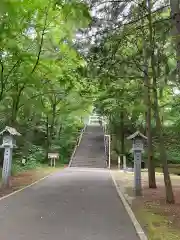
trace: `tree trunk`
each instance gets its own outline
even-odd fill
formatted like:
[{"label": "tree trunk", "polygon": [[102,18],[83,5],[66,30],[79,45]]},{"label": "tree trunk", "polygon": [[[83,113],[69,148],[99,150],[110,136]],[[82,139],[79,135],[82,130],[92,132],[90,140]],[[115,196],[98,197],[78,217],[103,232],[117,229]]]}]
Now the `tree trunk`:
[{"label": "tree trunk", "polygon": [[[151,81],[149,75],[148,66],[148,62],[147,49],[146,42],[144,38],[145,34],[144,28],[142,28],[143,39],[144,57],[144,83],[145,97],[144,99],[147,110],[145,114],[146,128],[145,135],[147,135],[148,141],[147,139],[148,149],[148,178],[149,188],[155,188],[157,187],[156,184],[155,169],[153,155],[152,133],[151,119],[152,117],[151,110],[152,112],[151,93]],[[144,25],[144,19],[142,18],[143,20],[142,25]],[[148,0],[145,0],[145,4],[146,6],[146,1]]]},{"label": "tree trunk", "polygon": [[60,139],[63,126],[61,125],[63,124],[60,124],[58,132],[58,139]]},{"label": "tree trunk", "polygon": [[[27,123],[29,127],[26,131],[25,136],[24,134],[25,143],[22,149],[22,153],[23,157],[27,158],[29,153],[29,150],[31,146],[32,140],[34,136],[34,128],[39,120],[39,117],[36,115],[34,115],[30,118],[32,118],[32,120],[27,122]],[[29,111],[30,113],[30,110]]]},{"label": "tree trunk", "polygon": [[171,16],[173,27],[172,33],[173,37],[174,39],[175,37],[176,47],[177,64],[177,70],[180,77],[180,0],[170,0]]},{"label": "tree trunk", "polygon": [[16,88],[17,92],[12,95],[12,113],[10,121],[10,126],[15,127],[16,127],[16,122],[18,113],[20,100],[22,92],[23,92],[24,88],[25,85],[24,85],[21,87],[19,87],[18,84]]},{"label": "tree trunk", "polygon": [[161,121],[160,116],[160,112],[158,98],[157,85],[157,81],[155,64],[156,64],[154,52],[154,48],[153,29],[152,23],[151,6],[151,0],[147,0],[148,4],[148,15],[149,35],[150,50],[151,56],[150,54],[151,60],[152,75],[153,81],[153,89],[154,103],[154,107],[156,126],[156,131],[159,141],[159,145],[160,159],[162,163],[163,167],[164,180],[166,193],[166,199],[167,203],[174,203],[174,196],[171,181],[169,174],[168,167],[166,151],[164,143],[164,139],[163,134]]},{"label": "tree trunk", "polygon": [[147,139],[148,149],[148,172],[149,188],[156,188],[155,168],[154,164],[153,153],[152,135],[151,118],[151,111],[152,107],[151,100],[150,83],[150,80],[147,72],[146,71],[144,75],[145,89],[145,103],[147,107],[146,118],[146,133],[148,140]]},{"label": "tree trunk", "polygon": [[47,115],[46,120],[46,152],[45,161],[49,162],[48,161],[48,157],[49,147],[50,144],[49,143],[49,118]]},{"label": "tree trunk", "polygon": [[[125,136],[124,131],[125,133],[124,124],[124,111],[122,108],[120,115],[120,120],[121,128],[120,126],[121,130],[120,128],[121,136],[120,140],[121,142],[121,154],[123,154],[124,156],[125,152]],[[121,156],[121,162],[123,162],[123,156]]]},{"label": "tree trunk", "polygon": [[153,155],[153,151],[152,136],[151,119],[151,106],[150,91],[148,87],[147,86],[148,91],[147,98],[147,111],[146,128],[146,133],[148,140],[147,139],[148,149],[148,172],[149,188],[156,188],[156,184],[155,169]]},{"label": "tree trunk", "polygon": [[52,144],[53,137],[54,131],[55,120],[56,114],[56,101],[53,105],[52,103],[52,118],[51,125],[49,133],[49,139],[51,146]]},{"label": "tree trunk", "polygon": [[168,167],[167,156],[165,147],[161,121],[159,111],[159,105],[158,101],[157,86],[156,79],[153,79],[153,84],[154,88],[153,93],[154,91],[154,105],[156,125],[156,131],[159,139],[159,143],[160,159],[162,163],[163,168],[164,180],[166,192],[166,199],[167,203],[173,203],[175,202],[174,197],[171,181],[169,174]]}]

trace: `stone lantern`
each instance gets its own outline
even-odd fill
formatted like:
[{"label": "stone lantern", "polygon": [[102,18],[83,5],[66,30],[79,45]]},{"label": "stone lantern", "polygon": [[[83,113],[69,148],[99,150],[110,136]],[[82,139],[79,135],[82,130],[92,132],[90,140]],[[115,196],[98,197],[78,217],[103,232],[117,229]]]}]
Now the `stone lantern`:
[{"label": "stone lantern", "polygon": [[15,130],[17,129],[7,126],[5,128],[0,134],[2,137],[2,145],[0,145],[1,148],[4,148],[4,159],[3,164],[2,179],[2,183],[4,187],[9,187],[10,181],[11,172],[12,160],[12,154],[13,148],[16,148],[16,141],[15,137],[21,135],[20,133]]},{"label": "stone lantern", "polygon": [[136,196],[141,196],[142,194],[141,176],[141,169],[142,153],[144,150],[143,141],[148,139],[147,138],[147,137],[143,135],[143,134],[138,131],[135,132],[135,133],[131,135],[126,139],[131,140],[132,140],[133,144],[131,151],[134,155],[134,187]]}]

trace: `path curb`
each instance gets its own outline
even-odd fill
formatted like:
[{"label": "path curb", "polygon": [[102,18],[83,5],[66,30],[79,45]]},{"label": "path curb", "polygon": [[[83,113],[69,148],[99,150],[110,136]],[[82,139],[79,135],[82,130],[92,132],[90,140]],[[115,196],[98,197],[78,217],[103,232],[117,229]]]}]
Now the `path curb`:
[{"label": "path curb", "polygon": [[44,180],[54,174],[56,173],[50,173],[50,174],[42,178],[41,178],[38,180],[24,187],[13,192],[2,197],[0,197],[0,201],[9,197],[16,194],[17,193],[18,193],[36,184],[42,181],[43,180]]},{"label": "path curb", "polygon": [[118,194],[127,212],[134,226],[137,233],[137,236],[138,234],[140,240],[148,240],[148,239],[142,228],[136,218],[133,212],[124,195],[118,186],[115,179],[113,175],[110,170],[110,174],[112,178],[114,184]]}]

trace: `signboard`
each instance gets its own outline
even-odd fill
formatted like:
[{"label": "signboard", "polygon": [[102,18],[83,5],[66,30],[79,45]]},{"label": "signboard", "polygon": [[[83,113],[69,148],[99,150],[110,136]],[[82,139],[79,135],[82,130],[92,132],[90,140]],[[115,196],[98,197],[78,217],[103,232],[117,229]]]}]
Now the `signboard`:
[{"label": "signboard", "polygon": [[48,158],[51,159],[58,159],[59,157],[59,153],[48,153]]},{"label": "signboard", "polygon": [[48,157],[51,161],[50,165],[55,167],[56,163],[56,159],[60,158],[59,157],[59,153],[48,153]]}]

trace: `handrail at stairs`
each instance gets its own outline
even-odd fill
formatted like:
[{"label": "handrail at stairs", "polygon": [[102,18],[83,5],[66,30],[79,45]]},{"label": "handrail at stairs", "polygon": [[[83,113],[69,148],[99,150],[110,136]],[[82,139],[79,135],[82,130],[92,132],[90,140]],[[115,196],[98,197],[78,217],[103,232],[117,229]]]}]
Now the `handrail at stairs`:
[{"label": "handrail at stairs", "polygon": [[87,125],[85,125],[81,132],[80,136],[77,138],[77,141],[72,154],[70,160],[69,164],[68,165],[69,168],[71,165],[75,154],[78,146],[80,145],[82,138],[83,135]]}]

